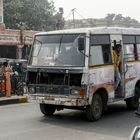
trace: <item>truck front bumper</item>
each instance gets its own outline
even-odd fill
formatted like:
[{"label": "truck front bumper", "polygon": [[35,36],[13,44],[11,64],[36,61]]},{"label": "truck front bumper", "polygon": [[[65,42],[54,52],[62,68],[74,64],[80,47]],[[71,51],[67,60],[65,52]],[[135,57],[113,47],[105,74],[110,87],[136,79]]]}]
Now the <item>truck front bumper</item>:
[{"label": "truck front bumper", "polygon": [[29,100],[35,100],[39,103],[50,104],[55,105],[70,106],[83,107],[88,105],[88,101],[87,98],[77,98],[63,97],[49,96],[41,96],[33,95],[29,95]]}]

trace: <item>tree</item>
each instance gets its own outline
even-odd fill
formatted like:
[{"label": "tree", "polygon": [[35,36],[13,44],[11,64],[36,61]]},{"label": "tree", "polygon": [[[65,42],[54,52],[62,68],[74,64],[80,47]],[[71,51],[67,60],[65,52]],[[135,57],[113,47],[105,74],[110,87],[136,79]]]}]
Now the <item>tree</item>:
[{"label": "tree", "polygon": [[111,13],[113,14],[107,14],[107,17],[106,15],[105,19],[107,22],[107,26],[110,26],[112,23],[115,17],[115,14]]},{"label": "tree", "polygon": [[64,21],[63,14],[59,12],[57,12],[54,17],[56,17],[54,19],[56,20],[54,21],[56,30],[63,29],[64,25]]},{"label": "tree", "polygon": [[110,22],[112,22],[114,20],[115,14],[113,13],[109,14],[106,14],[108,15],[104,18]]},{"label": "tree", "polygon": [[114,25],[123,26],[127,27],[134,26],[134,27],[138,25],[136,24],[140,24],[139,23],[137,20],[133,19],[132,18],[127,16],[127,17],[122,16],[122,14],[107,14],[107,16],[105,18],[106,22],[107,20],[107,25],[110,26]]},{"label": "tree", "polygon": [[21,22],[27,29],[34,30],[54,30],[54,20],[56,11],[54,5],[55,4],[51,1],[52,2],[48,2],[48,0],[5,0],[4,3],[4,17],[5,21],[4,21],[7,27],[13,29],[19,29],[19,26]]},{"label": "tree", "polygon": [[114,21],[120,22],[124,20],[122,19],[126,18],[121,15],[123,14],[118,14],[116,15],[115,16]]}]

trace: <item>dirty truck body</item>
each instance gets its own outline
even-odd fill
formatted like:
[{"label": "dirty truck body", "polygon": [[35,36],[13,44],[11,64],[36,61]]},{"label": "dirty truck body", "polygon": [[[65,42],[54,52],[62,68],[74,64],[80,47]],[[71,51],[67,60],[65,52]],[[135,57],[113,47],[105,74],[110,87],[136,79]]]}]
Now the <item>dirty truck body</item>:
[{"label": "dirty truck body", "polygon": [[[140,30],[136,29],[118,28],[87,28],[85,29],[76,29],[56,31],[35,34],[33,45],[31,51],[27,69],[27,82],[30,99],[36,100],[40,105],[40,109],[43,114],[48,115],[52,115],[56,110],[60,110],[64,108],[75,109],[80,109],[85,110],[88,121],[95,121],[101,118],[103,111],[107,109],[107,105],[110,103],[115,102],[120,100],[124,100],[129,109],[137,109],[139,104],[140,75],[140,54]],[[120,83],[118,89],[115,89],[115,72],[113,54],[113,47],[121,46],[121,52],[122,58],[120,74],[121,72],[121,78]]]}]

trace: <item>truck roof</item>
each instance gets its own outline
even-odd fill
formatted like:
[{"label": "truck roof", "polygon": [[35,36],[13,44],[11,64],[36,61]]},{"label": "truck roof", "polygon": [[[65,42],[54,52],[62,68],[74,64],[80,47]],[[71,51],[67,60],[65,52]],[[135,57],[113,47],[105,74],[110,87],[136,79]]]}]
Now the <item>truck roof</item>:
[{"label": "truck roof", "polygon": [[58,30],[46,32],[41,32],[36,34],[36,35],[40,35],[55,34],[67,34],[71,33],[69,34],[76,33],[84,33],[99,34],[140,34],[140,28],[130,28],[114,27],[96,27],[92,28],[82,28],[72,29]]}]

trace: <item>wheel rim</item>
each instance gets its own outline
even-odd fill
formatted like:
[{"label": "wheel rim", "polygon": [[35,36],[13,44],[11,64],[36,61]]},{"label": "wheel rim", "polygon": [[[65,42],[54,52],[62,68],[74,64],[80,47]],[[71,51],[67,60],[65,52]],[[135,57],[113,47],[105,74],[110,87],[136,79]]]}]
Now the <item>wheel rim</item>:
[{"label": "wheel rim", "polygon": [[134,100],[135,106],[139,106],[139,98],[135,97],[134,96]]},{"label": "wheel rim", "polygon": [[97,118],[101,116],[102,109],[101,105],[102,107],[101,102],[99,99],[96,99],[93,103],[93,112],[96,118]]}]

